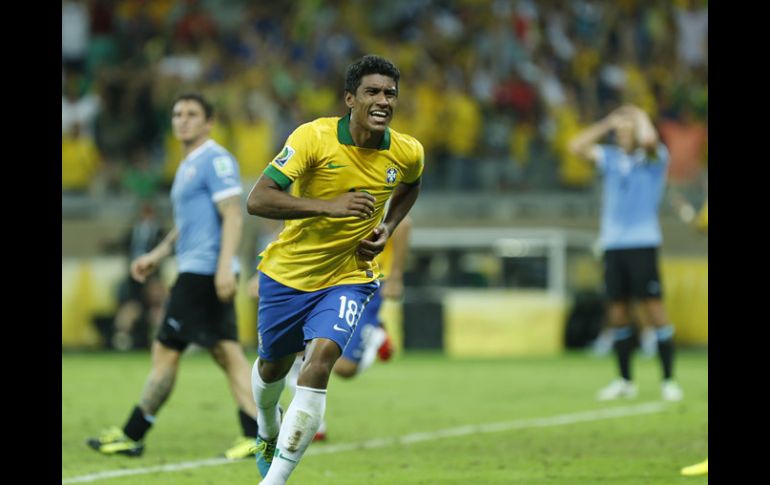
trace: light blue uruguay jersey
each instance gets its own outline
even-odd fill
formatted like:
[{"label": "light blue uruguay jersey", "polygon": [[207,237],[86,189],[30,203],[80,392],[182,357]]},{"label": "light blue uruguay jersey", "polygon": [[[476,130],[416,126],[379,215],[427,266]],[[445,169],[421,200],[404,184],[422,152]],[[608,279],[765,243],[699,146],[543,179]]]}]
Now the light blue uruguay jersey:
[{"label": "light blue uruguay jersey", "polygon": [[[175,247],[179,273],[186,272],[207,275],[215,275],[220,248],[222,221],[216,205],[219,201],[242,193],[238,164],[229,152],[212,140],[208,140],[187,155],[178,167],[171,190],[175,226],[179,232]],[[239,272],[239,261],[234,257],[233,264],[233,272]]]},{"label": "light blue uruguay jersey", "polygon": [[601,145],[597,166],[604,176],[600,236],[600,243],[603,249],[615,249],[657,247],[663,242],[659,221],[659,208],[665,186],[669,155],[666,146],[660,143],[657,148],[655,157],[649,157],[641,147],[628,155],[616,145]]}]

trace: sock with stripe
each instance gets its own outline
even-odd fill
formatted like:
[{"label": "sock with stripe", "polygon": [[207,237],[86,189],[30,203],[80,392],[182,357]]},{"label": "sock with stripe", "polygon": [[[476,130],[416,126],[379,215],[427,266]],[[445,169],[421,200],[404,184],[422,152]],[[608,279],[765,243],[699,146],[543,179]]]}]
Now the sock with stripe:
[{"label": "sock with stripe", "polygon": [[657,328],[655,332],[657,340],[658,352],[662,368],[663,376],[664,381],[672,378],[673,374],[674,345],[673,341],[674,327],[670,324],[665,325],[665,326]]},{"label": "sock with stripe", "polygon": [[632,381],[631,376],[630,363],[631,357],[635,344],[635,339],[631,325],[620,327],[615,327],[613,334],[613,344],[621,376],[628,381]]},{"label": "sock with stripe", "polygon": [[155,416],[145,414],[137,404],[133,409],[131,414],[122,431],[131,439],[135,441],[141,441],[152,426],[155,420]]},{"label": "sock with stripe", "polygon": [[277,447],[269,472],[262,483],[266,485],[275,483],[282,484],[286,482],[311,442],[322,421],[326,404],[326,390],[297,386],[295,395],[288,409],[285,414],[279,435]]},{"label": "sock with stripe", "polygon": [[238,411],[238,416],[240,425],[243,432],[243,436],[252,438],[256,438],[257,434],[258,427],[256,419],[252,417],[245,412],[239,408]]}]

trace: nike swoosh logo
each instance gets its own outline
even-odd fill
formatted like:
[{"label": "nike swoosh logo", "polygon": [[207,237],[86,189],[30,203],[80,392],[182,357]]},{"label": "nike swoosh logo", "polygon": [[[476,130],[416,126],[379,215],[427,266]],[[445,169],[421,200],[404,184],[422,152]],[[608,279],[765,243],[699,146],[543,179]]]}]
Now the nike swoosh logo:
[{"label": "nike swoosh logo", "polygon": [[325,166],[326,168],[333,169],[342,168],[348,166],[346,165],[335,164],[334,162],[328,162]]},{"label": "nike swoosh logo", "polygon": [[342,328],[340,327],[336,324],[334,324],[333,328],[334,330],[343,332],[347,333],[348,331],[348,329]]}]

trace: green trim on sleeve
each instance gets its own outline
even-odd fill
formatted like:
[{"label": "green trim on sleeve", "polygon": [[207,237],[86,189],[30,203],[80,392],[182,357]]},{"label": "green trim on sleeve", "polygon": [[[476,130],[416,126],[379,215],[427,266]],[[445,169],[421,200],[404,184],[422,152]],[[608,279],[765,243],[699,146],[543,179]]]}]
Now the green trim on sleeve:
[{"label": "green trim on sleeve", "polygon": [[263,172],[264,174],[275,182],[284,190],[292,183],[292,180],[273,166],[269,164]]}]

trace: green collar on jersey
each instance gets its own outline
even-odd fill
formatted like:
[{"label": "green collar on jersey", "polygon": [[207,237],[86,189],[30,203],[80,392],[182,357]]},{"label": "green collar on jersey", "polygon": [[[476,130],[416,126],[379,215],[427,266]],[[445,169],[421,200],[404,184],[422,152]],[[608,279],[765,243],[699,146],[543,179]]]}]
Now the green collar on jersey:
[{"label": "green collar on jersey", "polygon": [[[343,144],[356,146],[350,133],[350,115],[349,113],[339,119],[337,129],[338,141]],[[390,129],[386,127],[379,150],[386,150],[390,148],[390,144],[391,138],[390,133]]]}]

